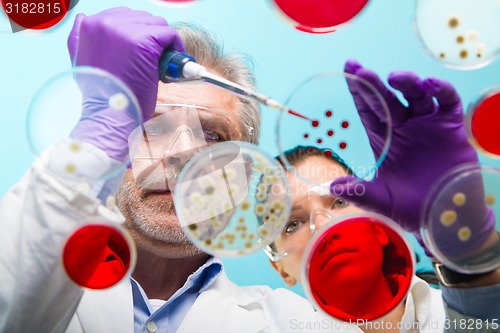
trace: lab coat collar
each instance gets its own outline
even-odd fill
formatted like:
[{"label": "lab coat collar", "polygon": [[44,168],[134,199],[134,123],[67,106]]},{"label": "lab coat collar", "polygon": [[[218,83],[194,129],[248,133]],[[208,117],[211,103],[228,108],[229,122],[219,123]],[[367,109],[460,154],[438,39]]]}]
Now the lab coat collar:
[{"label": "lab coat collar", "polygon": [[134,333],[134,322],[133,303],[131,286],[129,278],[125,278],[119,283],[111,288],[103,290],[86,290],[80,302],[77,313],[84,332],[109,332]]},{"label": "lab coat collar", "polygon": [[204,332],[211,333],[228,332],[251,333],[260,332],[271,325],[262,317],[262,313],[250,311],[251,303],[257,302],[261,298],[266,296],[260,293],[249,294],[243,291],[242,287],[238,287],[228,279],[223,270],[215,282],[208,288],[204,292],[200,294],[179,328],[177,333],[188,333],[200,331],[202,327]]},{"label": "lab coat collar", "polygon": [[[253,333],[261,331],[271,324],[262,317],[262,313],[250,311],[249,307],[266,295],[256,290],[250,292],[243,287],[239,287],[232,283],[222,271],[216,281],[200,294],[178,329],[178,333],[188,333],[197,332],[202,328],[205,333],[226,332]],[[133,301],[130,280],[126,279],[110,289],[103,290],[86,290],[81,300],[77,313],[84,332],[110,332],[133,333],[134,325]]]}]

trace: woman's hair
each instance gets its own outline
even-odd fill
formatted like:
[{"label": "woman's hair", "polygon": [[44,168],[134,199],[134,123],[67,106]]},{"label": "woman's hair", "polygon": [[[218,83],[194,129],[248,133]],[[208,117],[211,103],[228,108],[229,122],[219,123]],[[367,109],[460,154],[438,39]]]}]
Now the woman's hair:
[{"label": "woman's hair", "polygon": [[[194,57],[198,63],[222,75],[223,77],[248,89],[255,90],[255,78],[252,67],[252,61],[247,55],[237,52],[225,53],[221,37],[217,38],[200,26],[190,23],[178,23],[173,26],[184,41],[186,53]],[[260,112],[258,103],[239,98],[239,106],[235,116],[245,125],[251,128],[252,134],[250,135],[247,130],[243,129],[243,140],[257,144],[260,133]]]},{"label": "woman's hair", "polygon": [[[284,155],[286,159],[291,166],[296,166],[310,157],[315,156],[323,157],[330,160],[334,161],[341,165],[346,170],[348,174],[352,175],[353,173],[350,167],[345,163],[343,159],[334,152],[328,149],[322,149],[312,146],[300,146],[300,145],[285,151]],[[276,156],[276,158],[286,170],[287,167],[286,163],[280,156]]]}]

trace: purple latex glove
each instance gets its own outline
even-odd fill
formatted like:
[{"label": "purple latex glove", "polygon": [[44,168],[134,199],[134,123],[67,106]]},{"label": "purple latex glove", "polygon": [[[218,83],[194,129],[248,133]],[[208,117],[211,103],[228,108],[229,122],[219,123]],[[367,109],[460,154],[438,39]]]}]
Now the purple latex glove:
[{"label": "purple latex glove", "polygon": [[[354,194],[360,192],[349,187],[358,186],[347,177],[332,182],[331,191],[333,195],[344,198],[365,209],[377,212],[390,217],[408,231],[413,232],[421,240],[419,232],[421,212],[421,208],[431,186],[448,171],[465,163],[477,163],[478,159],[475,150],[469,145],[464,127],[464,117],[460,97],[452,85],[445,81],[434,78],[420,79],[415,73],[399,71],[391,73],[388,80],[390,86],[400,91],[408,102],[408,106],[403,105],[374,72],[364,68],[356,61],[350,59],[345,66],[345,72],[355,75],[369,82],[379,91],[389,107],[393,124],[392,142],[387,156],[380,166],[375,179],[370,182],[363,182],[365,193],[359,197]],[[371,91],[348,80],[349,87],[360,116],[367,131],[370,142],[375,153],[379,153],[384,142],[383,131],[379,136],[380,128],[385,129],[384,121],[385,115],[381,110],[379,101]],[[474,234],[485,234],[492,229],[491,222],[486,225],[479,223],[478,228]]]},{"label": "purple latex glove", "polygon": [[[173,49],[184,53],[184,45],[179,35],[163,18],[141,11],[121,7],[107,10],[88,17],[83,14],[78,14],[68,40],[68,49],[74,66],[90,66],[99,68],[119,78],[133,93],[141,109],[144,122],[150,119],[154,112],[158,89],[158,67],[159,59],[165,49]],[[128,135],[139,125],[132,112],[118,112],[109,107],[109,95],[105,88],[75,76],[83,95],[83,109],[81,119],[70,135],[75,139],[92,144],[103,150],[112,158],[123,161],[128,153]]]}]

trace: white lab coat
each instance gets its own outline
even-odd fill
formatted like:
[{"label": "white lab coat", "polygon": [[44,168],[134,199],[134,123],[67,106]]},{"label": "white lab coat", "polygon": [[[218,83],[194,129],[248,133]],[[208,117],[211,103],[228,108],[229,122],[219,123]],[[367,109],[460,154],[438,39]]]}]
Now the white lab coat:
[{"label": "white lab coat", "polygon": [[[127,278],[113,288],[100,291],[84,290],[75,285],[66,275],[61,263],[62,248],[67,238],[76,228],[90,221],[106,221],[110,223],[120,223],[123,218],[117,211],[112,211],[104,207],[96,200],[64,185],[40,163],[35,163],[27,174],[0,200],[0,294],[0,332],[72,332],[99,333],[106,332],[133,333],[133,303],[130,283]],[[199,296],[181,324],[178,332],[289,332],[301,332],[296,329],[290,329],[290,320],[307,321],[316,320],[317,314],[308,301],[285,289],[273,290],[265,286],[239,287],[229,281],[223,271],[215,282]]]},{"label": "white lab coat", "polygon": [[[229,281],[223,271],[215,282],[204,292],[200,294],[178,329],[177,333],[208,332],[220,333],[229,332],[247,333],[264,332],[292,332],[290,325],[291,320],[313,321],[316,315],[307,301],[284,289],[274,290],[264,286],[240,287]],[[102,291],[85,291],[77,311],[66,331],[71,333],[108,332],[133,333],[133,314],[132,297],[130,284],[127,280],[110,289]],[[292,330],[296,332],[301,330]]]},{"label": "white lab coat", "polygon": [[[82,290],[67,278],[61,263],[62,248],[67,238],[75,228],[91,221],[106,221],[110,223],[119,223],[123,220],[120,213],[106,209],[94,199],[65,186],[39,163],[35,163],[19,183],[0,200],[0,332],[50,332],[93,333],[110,332],[133,333],[133,305],[130,282],[126,279],[114,287],[103,291]],[[308,301],[284,289],[272,290],[266,286],[239,287],[228,280],[223,271],[213,284],[199,296],[181,324],[178,332],[294,332],[356,332],[358,328],[332,324],[329,318],[329,328],[325,327],[325,317],[314,311]],[[441,328],[444,321],[443,303],[439,291],[432,291],[425,283],[415,282],[407,304],[405,319],[431,322],[437,320]],[[422,330],[422,332],[441,332],[434,330]]]}]

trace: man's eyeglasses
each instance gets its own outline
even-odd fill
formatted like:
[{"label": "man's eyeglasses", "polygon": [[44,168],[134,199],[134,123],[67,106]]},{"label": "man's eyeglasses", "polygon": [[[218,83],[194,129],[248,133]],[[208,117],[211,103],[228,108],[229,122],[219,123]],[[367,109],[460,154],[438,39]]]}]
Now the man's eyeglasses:
[{"label": "man's eyeglasses", "polygon": [[[132,160],[132,171],[137,182],[141,187],[154,190],[159,190],[166,187],[165,180],[169,182],[168,187],[172,188],[175,184],[177,176],[186,163],[197,153],[201,150],[216,143],[227,141],[251,141],[253,136],[253,128],[244,124],[234,115],[215,109],[191,105],[177,104],[157,104],[154,117],[132,132],[129,138],[129,149]],[[151,180],[151,174],[164,175],[156,180]]]}]

